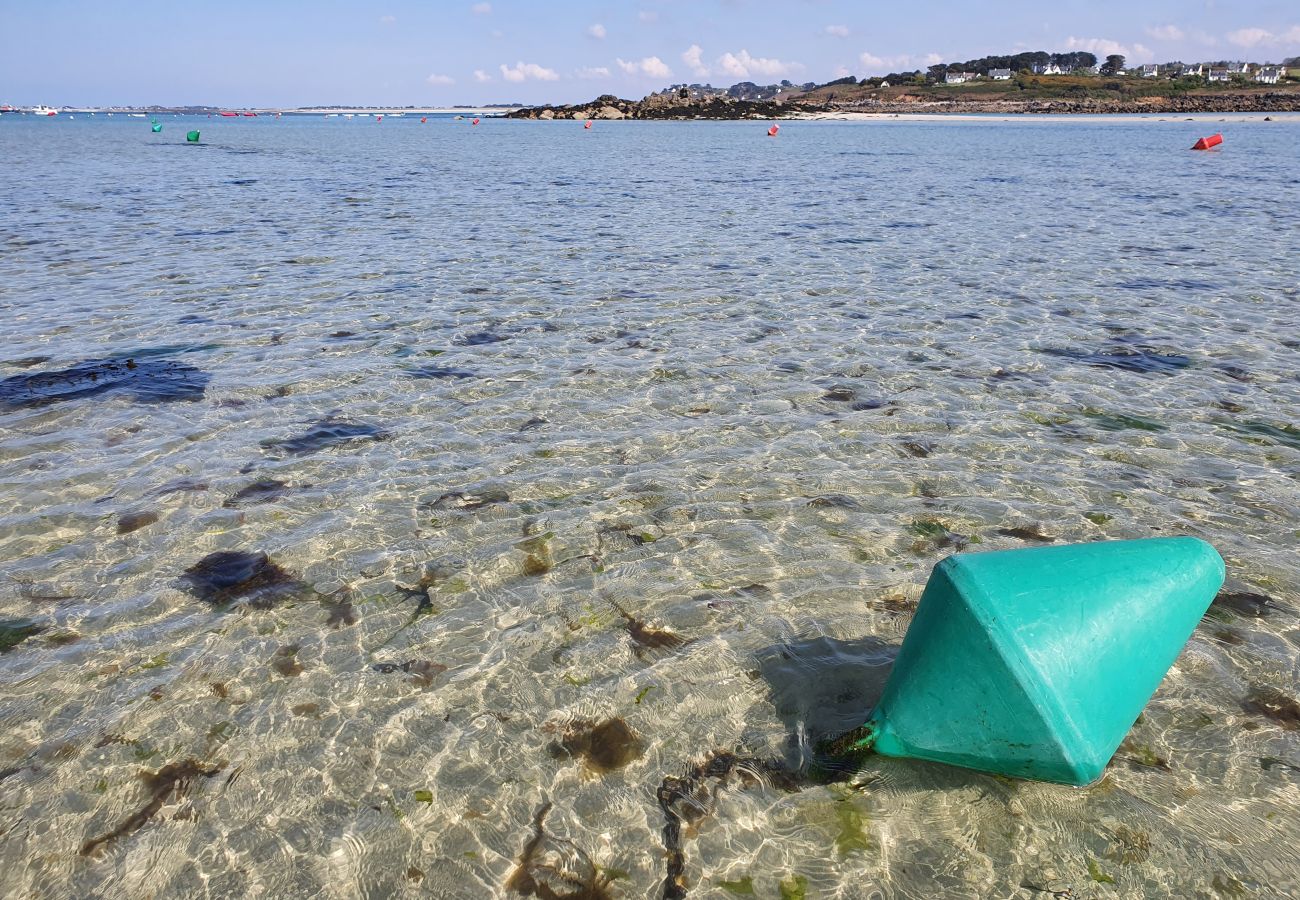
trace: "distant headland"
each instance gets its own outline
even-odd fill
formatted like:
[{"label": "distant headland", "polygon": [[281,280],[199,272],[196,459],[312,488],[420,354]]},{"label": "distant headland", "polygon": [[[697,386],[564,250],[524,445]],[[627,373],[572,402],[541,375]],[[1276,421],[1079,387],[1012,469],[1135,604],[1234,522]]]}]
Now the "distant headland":
[{"label": "distant headland", "polygon": [[636,101],[607,94],[583,104],[530,106],[507,113],[508,117],[530,119],[713,119],[792,118],[841,113],[985,113],[1010,114],[1215,113],[1300,112],[1300,56],[1276,64],[1232,61],[1187,64],[1180,61],[1127,68],[1125,57],[1112,54],[1101,63],[1093,53],[1079,52],[1056,54],[1041,51],[934,65],[930,68],[869,78],[843,77],[823,84],[782,82],[766,86],[744,81],[724,89],[707,84],[676,84]]}]

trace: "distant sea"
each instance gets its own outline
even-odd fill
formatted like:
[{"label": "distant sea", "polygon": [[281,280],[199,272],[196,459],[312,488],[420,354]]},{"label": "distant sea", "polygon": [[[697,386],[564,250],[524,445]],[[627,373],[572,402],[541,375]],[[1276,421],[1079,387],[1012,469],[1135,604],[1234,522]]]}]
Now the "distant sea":
[{"label": "distant sea", "polygon": [[[1230,594],[1216,602],[1100,783],[1083,790],[1016,782],[920,762],[874,759],[849,781],[790,792],[740,778],[710,782],[681,846],[691,898],[786,897],[1293,896],[1300,892],[1300,706],[1295,702],[1300,640],[1300,268],[1300,132],[1292,122],[787,122],[769,139],[766,122],[615,123],[295,118],[145,119],[0,117],[0,772],[0,867],[7,896],[495,896],[563,873],[589,897],[658,897],[666,869],[658,786],[717,749],[805,768],[818,738],[857,726],[872,708],[932,565],[954,551],[1177,534],[1203,536],[1227,559]],[[1192,141],[1222,128],[1222,148],[1196,154]]]}]

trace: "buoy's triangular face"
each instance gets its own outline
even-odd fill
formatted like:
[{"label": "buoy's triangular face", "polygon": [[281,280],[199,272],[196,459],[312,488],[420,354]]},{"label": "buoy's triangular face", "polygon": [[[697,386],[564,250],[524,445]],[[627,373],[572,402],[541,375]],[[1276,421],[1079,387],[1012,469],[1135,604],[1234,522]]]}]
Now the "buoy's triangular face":
[{"label": "buoy's triangular face", "polygon": [[1083,785],[1096,779],[1161,681],[1223,582],[1223,562],[1211,546],[1193,538],[1169,538],[957,555],[940,563],[931,577],[880,704],[873,717],[879,753],[928,759],[1015,776]]}]

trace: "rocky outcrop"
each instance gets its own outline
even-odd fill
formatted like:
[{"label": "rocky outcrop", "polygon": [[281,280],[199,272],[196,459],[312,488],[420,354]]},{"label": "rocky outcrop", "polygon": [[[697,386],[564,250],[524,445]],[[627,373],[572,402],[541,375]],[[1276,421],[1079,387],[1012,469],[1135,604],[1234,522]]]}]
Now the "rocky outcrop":
[{"label": "rocky outcrop", "polygon": [[1020,100],[1004,99],[968,99],[932,100],[916,94],[905,94],[885,99],[858,99],[851,102],[825,102],[793,98],[782,101],[745,101],[723,96],[685,98],[671,94],[655,94],[638,101],[623,100],[612,95],[603,95],[591,103],[563,106],[544,106],[520,109],[508,114],[511,118],[547,120],[558,119],[635,119],[642,120],[695,119],[743,120],[796,117],[813,113],[861,112],[891,114],[899,113],[1094,114],[1135,113],[1160,114],[1268,112],[1300,112],[1300,91],[1282,90],[1175,94],[1127,99],[1081,97],[1077,98]]}]

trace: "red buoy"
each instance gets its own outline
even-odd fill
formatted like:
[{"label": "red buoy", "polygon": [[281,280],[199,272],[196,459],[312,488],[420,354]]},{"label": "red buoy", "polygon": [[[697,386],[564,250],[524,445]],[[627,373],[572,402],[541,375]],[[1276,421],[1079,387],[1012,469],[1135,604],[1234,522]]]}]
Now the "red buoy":
[{"label": "red buoy", "polygon": [[474,118],[476,119],[473,119],[471,124],[475,126],[479,124],[480,120],[478,118]]},{"label": "red buoy", "polygon": [[592,127],[592,120],[587,120],[584,125],[584,129],[591,129]]},{"label": "red buoy", "polygon": [[779,125],[773,124],[767,133],[769,137],[777,137],[779,130]]},{"label": "red buoy", "polygon": [[1203,137],[1196,141],[1192,148],[1194,150],[1207,150],[1220,144],[1224,141],[1221,132],[1208,137]]},{"label": "red buoy", "polygon": [[383,117],[381,113],[380,115],[376,115],[376,122],[378,123],[382,122]]},{"label": "red buoy", "polygon": [[420,120],[422,124],[427,123],[427,117],[422,117],[421,120]]}]

